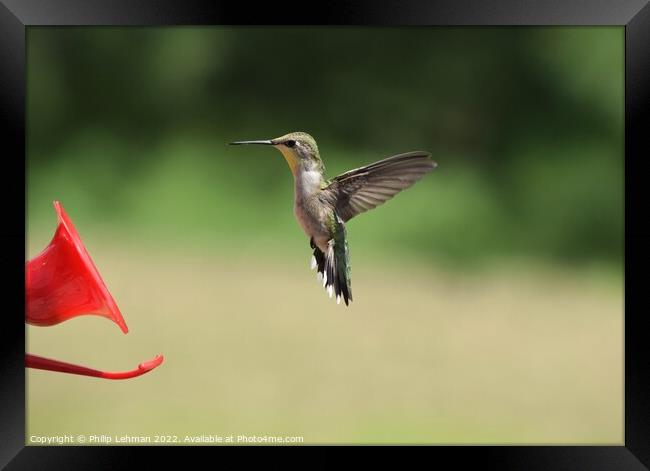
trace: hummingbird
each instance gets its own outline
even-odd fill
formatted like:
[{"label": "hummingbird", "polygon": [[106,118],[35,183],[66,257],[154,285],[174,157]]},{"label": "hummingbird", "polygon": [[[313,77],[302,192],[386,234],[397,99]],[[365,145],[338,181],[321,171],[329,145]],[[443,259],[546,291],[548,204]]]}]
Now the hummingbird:
[{"label": "hummingbird", "polygon": [[311,269],[317,268],[317,276],[331,298],[335,292],[338,305],[343,297],[346,306],[352,300],[350,258],[345,224],[355,216],[378,206],[412,185],[437,166],[429,152],[415,151],[395,155],[365,166],[348,171],[329,180],[325,179],[325,166],[320,156],[315,138],[304,132],[293,132],[274,139],[230,142],[230,146],[252,144],[274,146],[283,155],[294,177],[294,212],[300,226],[309,238],[313,255],[311,261]]}]

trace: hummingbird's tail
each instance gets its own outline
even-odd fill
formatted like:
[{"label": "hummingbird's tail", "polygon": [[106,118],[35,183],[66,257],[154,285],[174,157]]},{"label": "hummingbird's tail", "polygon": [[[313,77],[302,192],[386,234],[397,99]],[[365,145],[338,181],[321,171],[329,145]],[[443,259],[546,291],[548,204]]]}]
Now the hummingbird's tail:
[{"label": "hummingbird's tail", "polygon": [[329,242],[325,254],[311,241],[311,246],[314,250],[312,262],[312,268],[317,268],[319,279],[323,284],[330,296],[336,294],[337,304],[342,298],[347,306],[352,299],[349,254],[345,228],[342,221],[337,216],[335,235]]}]

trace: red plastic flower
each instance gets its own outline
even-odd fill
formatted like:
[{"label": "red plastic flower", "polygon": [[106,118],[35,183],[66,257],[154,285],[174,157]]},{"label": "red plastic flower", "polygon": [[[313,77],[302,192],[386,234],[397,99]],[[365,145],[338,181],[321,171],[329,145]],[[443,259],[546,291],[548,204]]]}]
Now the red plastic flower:
[{"label": "red plastic flower", "polygon": [[[121,313],[84,246],[75,228],[59,202],[55,200],[54,205],[58,218],[58,225],[55,235],[46,249],[36,257],[26,263],[26,323],[39,326],[51,326],[81,315],[96,315],[105,317],[116,323],[124,333],[128,333],[128,329]],[[137,369],[126,372],[105,372],[37,356],[26,354],[26,367],[113,379],[123,379],[141,375],[153,369],[162,363],[164,357],[160,354],[152,360],[140,364]]]}]

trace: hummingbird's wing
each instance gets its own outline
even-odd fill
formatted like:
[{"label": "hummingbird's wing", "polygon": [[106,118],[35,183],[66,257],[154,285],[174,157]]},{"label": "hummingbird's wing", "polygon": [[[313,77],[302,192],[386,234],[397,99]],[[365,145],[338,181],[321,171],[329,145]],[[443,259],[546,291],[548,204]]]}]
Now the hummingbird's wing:
[{"label": "hummingbird's wing", "polygon": [[427,152],[415,151],[389,157],[369,165],[346,172],[332,179],[322,192],[322,198],[333,207],[344,222],[361,213],[372,209],[388,200],[401,191],[411,186],[426,174],[434,169],[437,165],[431,158],[431,154]]}]

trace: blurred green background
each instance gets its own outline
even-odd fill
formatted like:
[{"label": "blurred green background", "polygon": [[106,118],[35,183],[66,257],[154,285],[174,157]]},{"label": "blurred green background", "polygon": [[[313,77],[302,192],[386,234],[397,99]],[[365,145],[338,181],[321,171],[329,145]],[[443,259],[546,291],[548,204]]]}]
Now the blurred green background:
[{"label": "blurred green background", "polygon": [[[100,317],[82,317],[48,329],[28,327],[28,351],[106,369],[127,369],[159,352],[167,356],[163,366],[143,378],[116,383],[37,371],[28,372],[28,434],[196,434],[299,435],[311,443],[622,443],[622,403],[623,91],[624,30],[620,27],[440,28],[283,28],[279,27],[55,28],[28,28],[27,230],[29,259],[45,248],[56,227],[52,200],[62,201],[132,330],[126,337]],[[272,138],[297,129],[315,136],[330,176],[406,150],[429,150],[440,167],[394,200],[348,223],[355,302],[348,308],[335,305],[309,273],[310,245],[294,219],[292,177],[282,156],[272,148],[228,148],[229,140]]]}]

